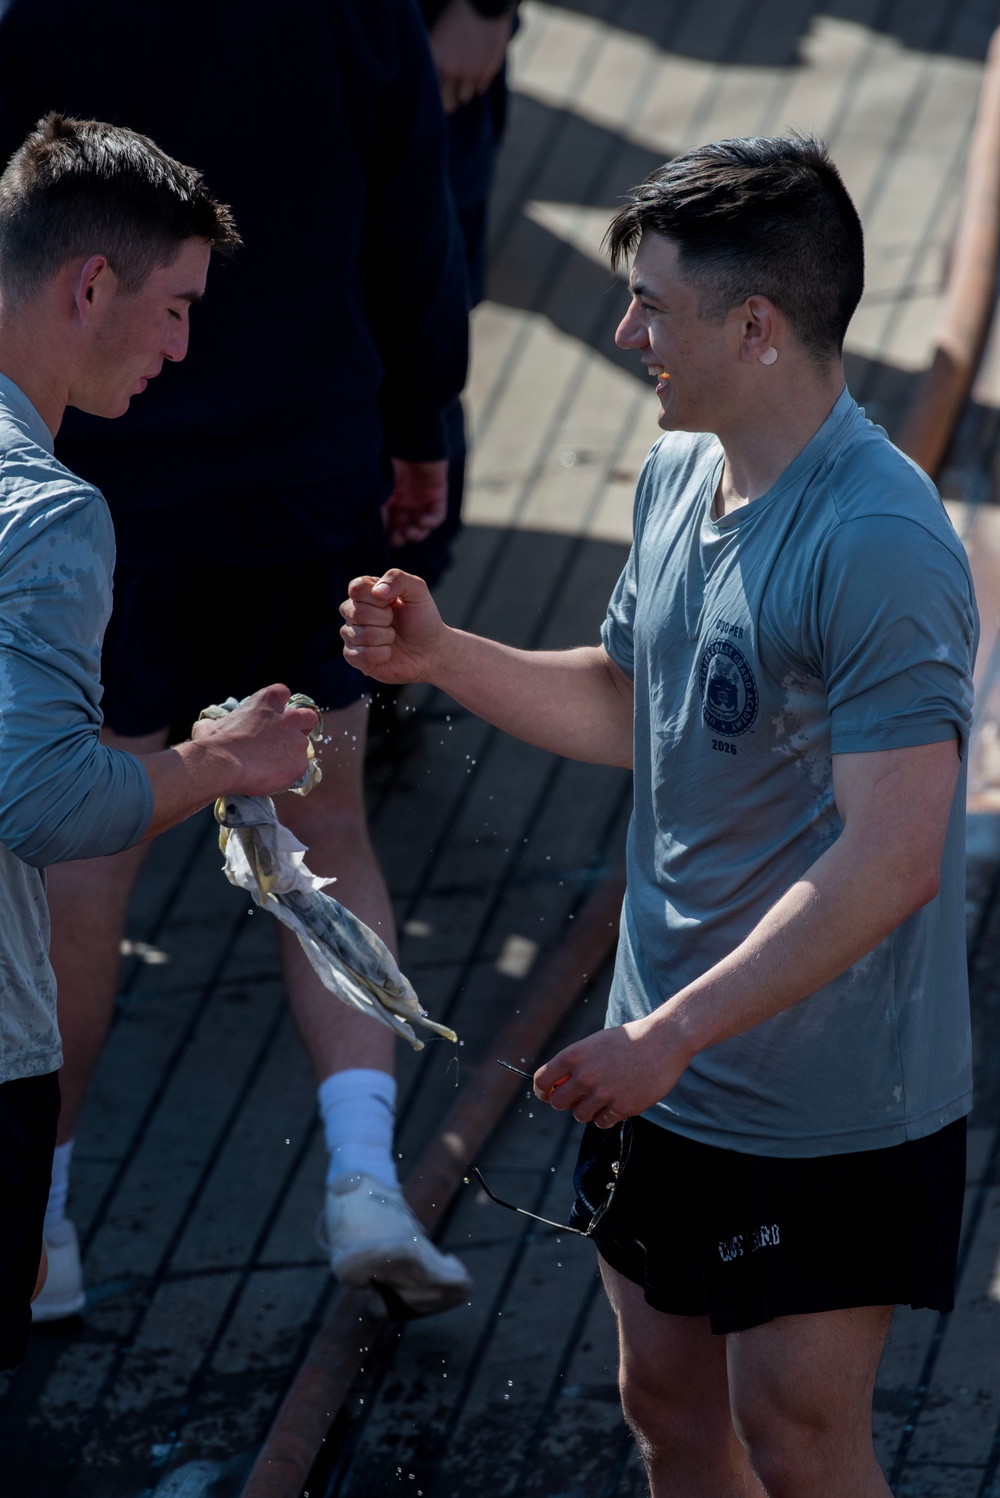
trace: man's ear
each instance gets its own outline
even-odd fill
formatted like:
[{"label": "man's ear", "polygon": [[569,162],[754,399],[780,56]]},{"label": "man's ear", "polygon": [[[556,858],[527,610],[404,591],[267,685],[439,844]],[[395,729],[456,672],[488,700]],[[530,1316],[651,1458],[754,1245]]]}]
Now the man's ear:
[{"label": "man's ear", "polygon": [[753,362],[774,345],[778,327],[778,315],[773,303],[766,297],[755,295],[748,298],[744,306],[743,334],[741,348],[741,357],[748,362]]},{"label": "man's ear", "polygon": [[104,255],[96,254],[89,257],[79,268],[73,282],[73,299],[77,315],[84,325],[94,322],[95,315],[100,316],[109,299],[115,297],[118,291],[118,279]]}]

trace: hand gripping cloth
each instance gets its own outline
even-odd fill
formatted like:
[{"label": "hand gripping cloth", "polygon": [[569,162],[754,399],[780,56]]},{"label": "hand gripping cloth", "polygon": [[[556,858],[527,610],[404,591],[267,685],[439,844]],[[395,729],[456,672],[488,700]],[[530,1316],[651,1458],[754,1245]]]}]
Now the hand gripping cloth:
[{"label": "hand gripping cloth", "polygon": [[[303,862],[308,849],[279,821],[271,798],[234,795],[219,798],[215,806],[226,878],[294,932],[323,985],[349,1006],[378,1020],[408,1041],[416,1051],[424,1047],[412,1028],[414,1022],[455,1043],[456,1032],[429,1019],[413,988],[378,935],[323,890],[335,880],[314,875]],[[319,781],[322,773],[310,742],[310,764],[304,776],[290,789],[305,796]],[[231,697],[222,704],[207,707],[199,717],[218,720],[239,704]],[[316,708],[312,699],[299,694],[291,698],[292,705]],[[322,718],[309,738],[321,739]]]}]

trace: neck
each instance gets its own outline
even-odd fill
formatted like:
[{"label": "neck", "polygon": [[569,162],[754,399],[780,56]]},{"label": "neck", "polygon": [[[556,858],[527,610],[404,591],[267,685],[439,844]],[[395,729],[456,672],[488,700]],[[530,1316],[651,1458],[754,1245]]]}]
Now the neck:
[{"label": "neck", "polygon": [[0,312],[0,372],[17,385],[38,412],[53,437],[58,433],[68,401],[69,385],[67,374],[65,353],[60,357],[49,334],[47,320],[41,310],[33,307],[13,315]]},{"label": "neck", "polygon": [[768,492],[824,423],[843,390],[845,381],[842,364],[838,361],[827,369],[789,369],[780,384],[776,380],[766,402],[760,402],[737,418],[727,430],[718,432],[724,450],[725,460],[716,501],[718,515],[755,500]]}]

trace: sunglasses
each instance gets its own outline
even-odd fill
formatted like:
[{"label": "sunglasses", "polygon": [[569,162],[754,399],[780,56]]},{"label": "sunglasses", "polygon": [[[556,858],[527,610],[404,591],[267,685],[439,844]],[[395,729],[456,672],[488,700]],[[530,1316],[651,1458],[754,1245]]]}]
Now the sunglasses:
[{"label": "sunglasses", "polygon": [[[610,1206],[627,1160],[631,1139],[631,1130],[626,1128],[630,1120],[622,1119],[618,1126],[618,1154],[609,1167],[610,1180],[605,1184],[603,1200],[595,1206],[588,1201],[584,1203],[591,1213],[590,1220],[586,1228],[579,1228],[545,1218],[520,1206],[509,1202],[498,1196],[487,1183],[479,1167],[473,1164],[468,1167],[491,1201],[506,1209],[558,1230],[586,1238],[591,1237]],[[498,1064],[528,1080],[532,1080],[533,1074],[498,1058]]]}]

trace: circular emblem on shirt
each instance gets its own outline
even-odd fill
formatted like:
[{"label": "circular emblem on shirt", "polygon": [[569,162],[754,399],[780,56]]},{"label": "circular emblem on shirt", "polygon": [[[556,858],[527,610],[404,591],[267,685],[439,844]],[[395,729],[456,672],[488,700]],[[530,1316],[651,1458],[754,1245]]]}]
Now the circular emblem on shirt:
[{"label": "circular emblem on shirt", "polygon": [[728,639],[715,639],[708,645],[701,659],[699,681],[705,722],[717,733],[731,737],[739,736],[748,730],[755,720],[758,709],[758,692],[752,671],[742,651]]}]

